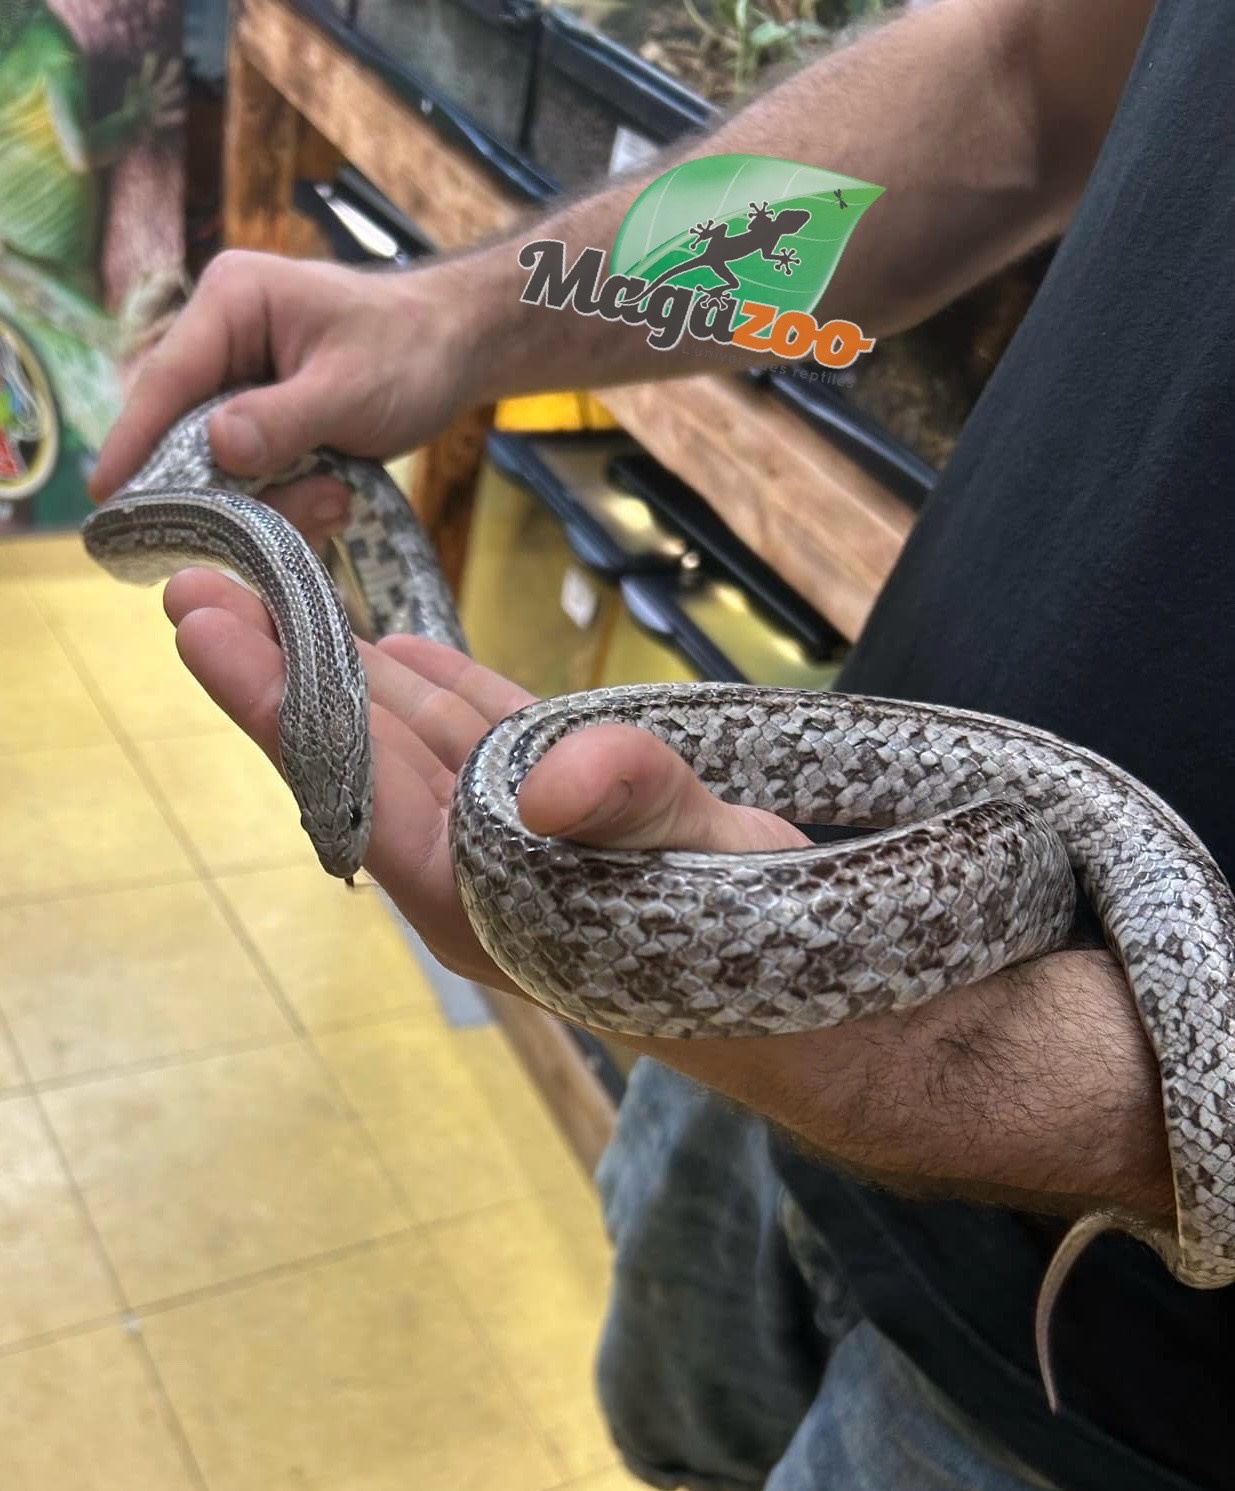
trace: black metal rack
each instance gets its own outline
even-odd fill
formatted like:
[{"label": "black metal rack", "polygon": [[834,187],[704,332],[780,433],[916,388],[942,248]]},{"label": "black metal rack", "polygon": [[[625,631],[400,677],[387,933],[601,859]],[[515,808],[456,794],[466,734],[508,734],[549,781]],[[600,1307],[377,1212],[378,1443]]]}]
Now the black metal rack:
[{"label": "black metal rack", "polygon": [[844,395],[823,381],[808,381],[798,372],[780,368],[754,375],[778,398],[790,406],[812,426],[824,434],[915,509],[919,510],[933,489],[937,476],[935,468],[845,399]]},{"label": "black metal rack", "polygon": [[535,166],[567,189],[583,185],[715,121],[719,114],[703,99],[613,40],[591,29],[565,11],[547,9],[541,15],[535,90],[521,147]]}]

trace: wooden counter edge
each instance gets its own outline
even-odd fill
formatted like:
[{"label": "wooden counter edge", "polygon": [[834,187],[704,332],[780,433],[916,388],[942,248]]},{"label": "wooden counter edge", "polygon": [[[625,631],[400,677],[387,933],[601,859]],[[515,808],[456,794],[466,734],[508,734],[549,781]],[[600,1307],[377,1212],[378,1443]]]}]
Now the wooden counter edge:
[{"label": "wooden counter edge", "polygon": [[613,1131],[617,1107],[577,1046],[564,1023],[538,1007],[513,995],[484,989],[487,1004],[589,1176],[593,1173]]}]

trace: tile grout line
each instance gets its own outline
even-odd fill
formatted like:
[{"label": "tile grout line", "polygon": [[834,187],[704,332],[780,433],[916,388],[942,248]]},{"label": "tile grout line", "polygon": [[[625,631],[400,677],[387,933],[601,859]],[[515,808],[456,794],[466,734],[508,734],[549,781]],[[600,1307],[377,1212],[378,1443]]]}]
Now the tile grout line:
[{"label": "tile grout line", "polygon": [[[508,1386],[525,1419],[550,1460],[561,1471],[567,1470],[546,1429],[532,1405],[526,1398],[516,1376],[465,1292],[444,1257],[445,1239],[443,1235],[449,1228],[477,1217],[488,1217],[502,1210],[522,1205],[537,1197],[550,1198],[560,1191],[565,1196],[568,1186],[542,1188],[534,1187],[525,1195],[490,1203],[458,1216],[438,1218],[424,1224],[425,1235],[461,1304],[461,1311],[471,1323],[485,1346],[489,1357]],[[570,1491],[573,1486],[585,1486],[589,1478],[603,1472],[591,1470],[581,1476],[553,1482],[545,1491]]]},{"label": "tile grout line", "polygon": [[[36,586],[25,576],[0,575],[0,594],[17,593],[21,604],[28,608],[48,640],[72,673],[76,674],[77,670],[67,653],[62,639],[52,624],[38,595]],[[0,745],[0,760],[27,754],[41,754],[58,749],[75,749],[71,747],[32,743],[24,745]],[[99,715],[99,722],[106,734],[110,729],[107,721],[98,710],[98,702],[84,689],[91,704]]]},{"label": "tile grout line", "polygon": [[482,1346],[499,1379],[505,1384],[525,1425],[544,1452],[549,1463],[560,1471],[566,1468],[547,1430],[526,1395],[512,1368],[484,1325],[483,1318],[475,1309],[469,1296],[455,1277],[444,1256],[443,1241],[438,1231],[426,1232],[426,1239],[447,1282],[458,1303],[461,1316],[467,1320]]},{"label": "tile grout line", "polygon": [[48,1094],[72,1091],[82,1087],[138,1077],[148,1074],[202,1065],[217,1059],[275,1049],[296,1043],[297,1037],[289,1032],[277,1037],[256,1037],[229,1042],[220,1042],[175,1053],[50,1077],[33,1079],[33,1090]]},{"label": "tile grout line", "polygon": [[256,1287],[335,1266],[351,1259],[420,1235],[420,1225],[414,1222],[403,1224],[387,1232],[307,1256],[269,1265],[237,1277],[218,1281],[172,1295],[163,1296],[136,1306],[135,1311],[142,1319],[158,1317],[196,1304],[243,1293]]},{"label": "tile grout line", "polygon": [[126,1328],[125,1311],[117,1310],[105,1315],[97,1316],[13,1340],[0,1345],[0,1362],[29,1351],[71,1340],[90,1334],[106,1327]]},{"label": "tile grout line", "polygon": [[[456,1300],[461,1317],[467,1321],[499,1380],[504,1384],[526,1428],[543,1451],[549,1463],[561,1471],[565,1468],[548,1433],[517,1379],[444,1257],[441,1231],[444,1226],[478,1212],[474,1211],[454,1218],[438,1218],[421,1224],[421,1230],[448,1288]],[[406,1189],[390,1167],[359,1112],[346,1095],[341,1080],[325,1060],[317,1045],[313,1031],[305,1036],[325,1076],[357,1124],[373,1157],[408,1214],[415,1217],[416,1213]],[[528,1198],[512,1198],[477,1210],[481,1213]],[[466,1033],[447,1025],[448,1034],[456,1036]],[[469,1072],[469,1081],[475,1080]]]},{"label": "tile grout line", "polygon": [[587,1487],[601,1477],[606,1476],[614,1471],[625,1472],[625,1466],[618,1457],[609,1465],[585,1473],[579,1477],[560,1482],[556,1482],[551,1486],[543,1489],[545,1491],[587,1491]]},{"label": "tile grout line", "polygon": [[[444,1259],[439,1238],[428,1224],[420,1224],[420,1229],[446,1283],[457,1302],[460,1314],[467,1322],[499,1379],[505,1386],[524,1424],[551,1464],[561,1469],[561,1463],[547,1434],[508,1365],[487,1331],[482,1326],[468,1298]],[[392,1189],[406,1215],[415,1218],[416,1213],[408,1193],[386,1160],[363,1118],[347,1096],[341,1080],[326,1061],[310,1033],[306,1038],[315,1055],[320,1069],[357,1126],[374,1161]]]},{"label": "tile grout line", "polygon": [[0,892],[0,909],[18,908],[26,905],[51,904],[79,898],[101,897],[112,892],[151,889],[167,885],[184,885],[194,883],[201,878],[191,871],[183,873],[169,872],[161,874],[114,878],[104,882],[89,881],[78,885],[60,885],[44,891],[6,893]]},{"label": "tile grout line", "polygon": [[[407,1231],[415,1231],[415,1212],[408,1195],[386,1163],[375,1140],[318,1047],[315,1038],[291,1006],[266,961],[239,924],[210,871],[146,767],[133,742],[98,689],[96,682],[78,653],[48,620],[135,772],[143,782],[229,926],[240,939],[300,1043],[308,1047],[319,1070],[338,1099],[409,1221]],[[464,1317],[482,1345],[499,1379],[504,1383],[526,1426],[553,1466],[565,1468],[532,1406],[444,1259],[439,1238],[427,1234],[428,1244]],[[147,1348],[142,1348],[173,1416],[171,1402]],[[187,1452],[189,1443],[176,1419]]]},{"label": "tile grout line", "polygon": [[[166,825],[180,844],[190,864],[214,904],[254,964],[255,969],[299,1045],[311,1044],[304,1026],[265,961],[240,924],[206,864],[129,735],[103,695],[80,654],[49,618],[48,622],[128,762],[149,793]],[[148,1345],[139,1335],[140,1352],[170,1419],[182,1451],[202,1491],[209,1489]],[[122,1288],[58,1140],[52,1131],[58,1153],[121,1300],[126,1299]],[[49,1130],[51,1126],[40,1097],[35,1100]],[[410,1215],[405,1205],[400,1206],[406,1219]],[[313,1047],[320,1068],[322,1060]]]},{"label": "tile grout line", "polygon": [[158,783],[154,781],[134,743],[98,689],[97,682],[71,642],[57,634],[63,648],[130,763],[180,842],[199,879],[254,965],[257,972],[297,1040],[309,1052],[317,1068],[325,1078],[389,1187],[409,1225],[414,1225],[416,1212],[386,1165],[371,1134],[343,1090],[341,1082],[329,1066],[300,1015],[288,999],[272,967],[247,933],[196,847],[176,817]]},{"label": "tile grout line", "polygon": [[[368,1253],[377,1252],[400,1241],[417,1237],[428,1240],[455,1226],[474,1219],[485,1219],[530,1200],[536,1194],[552,1197],[558,1188],[550,1188],[544,1192],[493,1202],[450,1216],[412,1222],[383,1233],[299,1258],[265,1266],[239,1276],[130,1305],[125,1301],[114,1311],[0,1344],[0,1360],[46,1345],[88,1334],[107,1325],[124,1327],[192,1305],[237,1294],[285,1278],[324,1269]],[[33,1098],[38,1094],[33,1088],[5,1095]],[[65,1164],[68,1186],[75,1189],[73,1177]]]},{"label": "tile grout line", "polygon": [[95,700],[124,755],[153,800],[165,823],[179,843],[186,856],[198,882],[204,886],[211,900],[250,958],[259,977],[294,1035],[303,1040],[307,1033],[303,1021],[286,996],[273,972],[240,923],[227,899],[216,882],[213,872],[173,810],[167,797],[147,766],[136,745],[98,689],[97,683],[83,660],[67,639],[60,640],[84,684]]},{"label": "tile grout line", "polygon": [[[276,1036],[252,1037],[234,1041],[220,1041],[167,1054],[52,1076],[31,1078],[32,1085],[0,1089],[0,1102],[35,1091],[54,1093],[105,1082],[198,1065],[229,1056],[248,1054],[300,1043],[303,1038],[291,1030]],[[344,1035],[402,1022],[414,1023],[417,1029],[438,1030],[430,1018],[421,1016],[418,1005],[407,1005],[396,1010],[323,1025],[312,1032],[325,1036]]]},{"label": "tile grout line", "polygon": [[[225,919],[253,961],[258,972],[290,1025],[297,1042],[306,1048],[393,1195],[410,1231],[416,1228],[416,1213],[403,1186],[398,1182],[358,1110],[348,1098],[341,1081],[325,1059],[315,1039],[284,994],[274,972],[241,925],[187,833],[176,818],[157,783],[152,778],[128,734],[98,690],[96,682],[70,642],[61,637],[61,643],[136,773],[150,792]],[[452,1290],[458,1296],[473,1327],[502,1378],[506,1380],[525,1419],[531,1412],[500,1357],[496,1354],[487,1333],[480,1331],[456,1281],[445,1265],[435,1242],[430,1244]],[[553,1463],[558,1463],[537,1421],[531,1415],[533,1432]]]},{"label": "tile grout line", "polygon": [[453,1227],[475,1219],[493,1218],[497,1213],[525,1205],[536,1200],[550,1200],[571,1195],[574,1189],[574,1182],[565,1182],[549,1186],[533,1186],[521,1193],[485,1203],[454,1214],[426,1219],[417,1225],[428,1236],[435,1237]]},{"label": "tile grout line", "polygon": [[[90,1240],[98,1262],[101,1266],[113,1296],[119,1303],[119,1320],[132,1340],[142,1362],[145,1375],[161,1407],[164,1423],[176,1446],[188,1475],[199,1491],[209,1491],[208,1483],[148,1347],[140,1333],[129,1329],[130,1321],[139,1322],[72,1169],[65,1149],[47,1111],[41,1094],[35,1088],[30,1095],[46,1140],[52,1148],[62,1172],[80,1220]],[[23,1053],[13,1038],[6,1018],[0,1011],[0,1028],[7,1037],[24,1077],[30,1082],[30,1072]]]},{"label": "tile grout line", "polygon": [[[345,1115],[389,1189],[405,1222],[405,1232],[413,1231],[415,1214],[402,1188],[396,1184],[373,1139],[294,1007],[289,1002],[271,967],[239,921],[227,899],[145,763],[134,743],[105,699],[81,656],[66,638],[58,638],[83,683],[103,715],[127,760],[153,799],[168,827],[181,845],[197,878],[253,963],[256,972],[288,1025],[295,1043],[307,1052],[343,1110]],[[143,1352],[158,1379],[152,1356],[143,1342]],[[159,1385],[170,1409],[170,1399],[160,1378]],[[75,1192],[81,1197],[75,1181],[69,1172]],[[68,1170],[66,1157],[61,1153],[62,1162]],[[91,1221],[91,1232],[98,1237]]]}]

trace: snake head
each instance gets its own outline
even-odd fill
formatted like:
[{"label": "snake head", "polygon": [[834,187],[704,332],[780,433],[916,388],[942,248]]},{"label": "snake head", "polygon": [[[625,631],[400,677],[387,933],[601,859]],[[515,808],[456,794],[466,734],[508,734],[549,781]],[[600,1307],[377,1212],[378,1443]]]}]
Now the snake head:
[{"label": "snake head", "polygon": [[[326,873],[346,880],[359,871],[367,849],[373,821],[374,772],[366,709],[362,716],[343,708],[309,726],[303,716],[294,725],[280,716],[280,752],[282,768],[300,809],[300,821]],[[363,719],[365,728],[356,728],[357,718]]]}]

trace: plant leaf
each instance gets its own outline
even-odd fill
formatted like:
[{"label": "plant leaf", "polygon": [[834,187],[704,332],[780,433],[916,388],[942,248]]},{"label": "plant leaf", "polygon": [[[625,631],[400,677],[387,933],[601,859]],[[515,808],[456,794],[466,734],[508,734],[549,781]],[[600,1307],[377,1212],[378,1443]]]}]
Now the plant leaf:
[{"label": "plant leaf", "polygon": [[795,35],[795,28],[791,25],[770,18],[763,21],[750,32],[750,45],[757,50],[762,51],[787,41]]}]

